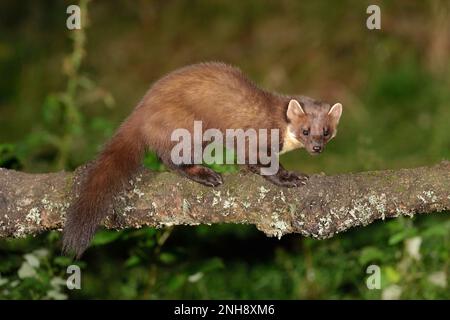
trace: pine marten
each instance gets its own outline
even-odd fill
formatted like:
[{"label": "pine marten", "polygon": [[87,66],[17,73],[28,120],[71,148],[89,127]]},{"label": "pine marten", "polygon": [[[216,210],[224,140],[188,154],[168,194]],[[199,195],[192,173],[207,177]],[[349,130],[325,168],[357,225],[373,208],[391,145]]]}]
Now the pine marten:
[{"label": "pine marten", "polygon": [[[63,252],[74,252],[78,258],[85,251],[98,226],[108,214],[108,209],[115,195],[123,188],[140,166],[146,149],[154,151],[165,166],[183,176],[205,185],[215,187],[223,183],[220,174],[200,164],[175,164],[171,159],[171,151],[175,143],[171,138],[171,133],[178,128],[192,129],[194,121],[202,121],[203,129],[214,128],[223,131],[229,128],[279,129],[279,135],[277,149],[281,153],[304,147],[312,155],[322,153],[325,144],[336,135],[337,127],[342,111],[342,105],[338,103],[331,105],[303,96],[287,96],[266,91],[258,87],[238,69],[222,63],[202,63],[181,68],[163,77],[151,87],[129,117],[123,123],[91,166],[80,188],[80,194],[69,207],[63,235]],[[295,187],[304,184],[308,176],[287,171],[280,164],[277,173],[262,177],[277,185],[287,187]],[[247,164],[251,171],[261,175],[262,163]]]}]

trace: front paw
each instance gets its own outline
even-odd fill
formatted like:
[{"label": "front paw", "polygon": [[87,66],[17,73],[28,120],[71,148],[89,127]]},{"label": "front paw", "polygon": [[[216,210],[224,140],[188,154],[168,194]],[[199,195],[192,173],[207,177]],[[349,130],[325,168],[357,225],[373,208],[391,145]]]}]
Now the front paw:
[{"label": "front paw", "polygon": [[197,182],[198,182],[206,186],[212,187],[216,187],[224,183],[221,175],[218,173],[209,168],[205,167],[200,167],[197,171],[196,175],[195,176],[191,176],[190,178]]},{"label": "front paw", "polygon": [[304,185],[306,185],[308,179],[309,179],[308,175],[301,173],[297,173],[289,171],[285,171],[282,176],[285,183],[287,187],[298,187]]},{"label": "front paw", "polygon": [[200,183],[204,184],[206,186],[212,187],[216,187],[224,183],[221,175],[211,170],[213,172],[211,172],[207,175],[202,176],[200,179]]}]

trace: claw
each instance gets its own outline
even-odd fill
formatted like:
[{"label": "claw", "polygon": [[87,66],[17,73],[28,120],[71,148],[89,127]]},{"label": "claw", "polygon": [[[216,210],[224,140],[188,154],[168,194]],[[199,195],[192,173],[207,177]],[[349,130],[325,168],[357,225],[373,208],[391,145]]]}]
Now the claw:
[{"label": "claw", "polygon": [[297,174],[293,172],[287,171],[282,171],[277,175],[274,176],[269,180],[276,184],[285,187],[299,187],[303,185],[306,185],[307,177],[306,175],[302,174]]}]

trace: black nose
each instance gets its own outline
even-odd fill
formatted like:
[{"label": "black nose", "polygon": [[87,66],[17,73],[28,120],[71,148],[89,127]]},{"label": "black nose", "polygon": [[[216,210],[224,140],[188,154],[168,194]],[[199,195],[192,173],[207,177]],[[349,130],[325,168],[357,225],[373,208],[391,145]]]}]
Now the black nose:
[{"label": "black nose", "polygon": [[322,147],[320,146],[313,146],[313,150],[316,152],[320,152],[322,149]]}]

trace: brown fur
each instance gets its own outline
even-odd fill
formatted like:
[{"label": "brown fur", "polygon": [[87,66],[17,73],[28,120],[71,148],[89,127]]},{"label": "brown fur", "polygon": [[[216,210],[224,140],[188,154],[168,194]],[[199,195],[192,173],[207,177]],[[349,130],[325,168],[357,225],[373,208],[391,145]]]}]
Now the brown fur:
[{"label": "brown fur", "polygon": [[108,143],[90,168],[85,179],[81,185],[79,197],[75,199],[69,208],[63,234],[63,251],[68,252],[74,252],[78,258],[87,247],[95,232],[97,227],[109,213],[108,209],[114,195],[121,190],[127,181],[141,164],[142,157],[145,151],[145,143],[134,125],[140,121],[135,116],[131,116],[119,129],[115,135]]},{"label": "brown fur", "polygon": [[213,127],[220,130],[231,129],[263,128],[270,129],[275,128],[284,129],[286,125],[285,114],[288,98],[276,94],[272,94],[260,89],[249,80],[237,69],[221,63],[204,63],[186,67],[172,73],[158,81],[150,90],[144,99],[141,116],[147,119],[143,129],[149,148],[160,154],[166,154],[177,143],[170,141],[170,136],[173,130],[179,128],[185,128],[192,131],[194,120],[201,120],[203,124],[203,131]]},{"label": "brown fur", "polygon": [[[296,137],[305,122],[316,125],[316,121],[310,119],[324,116],[330,107],[304,97],[296,97],[308,115],[304,115],[288,120],[286,115],[288,103],[293,98],[268,92],[259,88],[242,74],[240,70],[222,63],[203,63],[182,68],[162,78],[153,85],[140,103],[100,154],[88,174],[80,189],[80,195],[69,208],[63,239],[63,247],[65,251],[73,251],[79,257],[88,246],[97,226],[109,214],[108,209],[114,196],[126,183],[140,165],[146,148],[155,151],[161,160],[170,168],[189,178],[207,185],[215,186],[222,183],[221,176],[210,169],[199,165],[189,165],[175,166],[170,159],[170,153],[176,142],[170,141],[171,134],[175,129],[186,128],[192,132],[194,120],[202,120],[204,130],[213,128],[225,131],[225,129],[280,129],[280,146],[288,125],[294,130]],[[286,186],[297,186],[301,178],[281,168],[278,175],[267,178],[274,183]],[[251,170],[256,170],[254,165]]]}]

